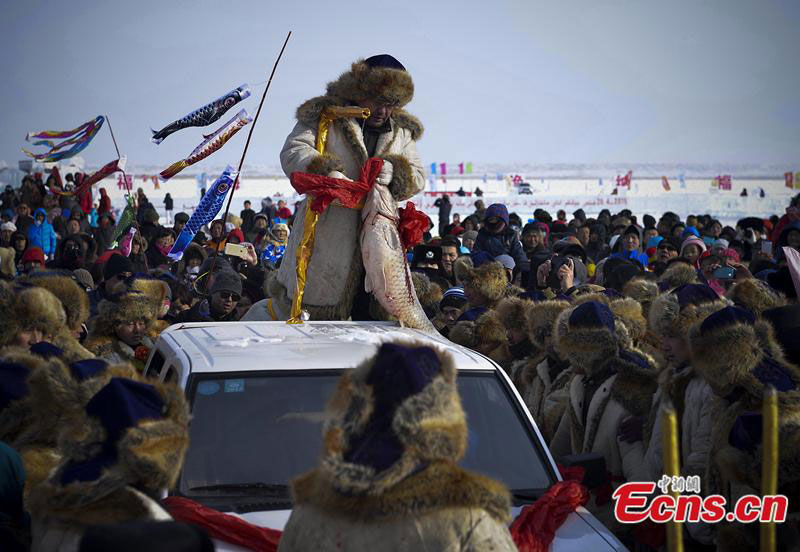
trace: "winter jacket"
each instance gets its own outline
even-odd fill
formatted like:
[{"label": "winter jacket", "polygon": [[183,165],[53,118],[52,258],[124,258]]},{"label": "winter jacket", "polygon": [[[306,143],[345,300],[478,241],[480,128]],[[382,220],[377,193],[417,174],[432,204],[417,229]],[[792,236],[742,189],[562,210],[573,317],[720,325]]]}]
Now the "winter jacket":
[{"label": "winter jacket", "polygon": [[569,398],[569,384],[574,374],[570,368],[566,368],[556,375],[555,379],[551,380],[549,369],[550,359],[546,358],[534,366],[535,370],[532,380],[522,396],[544,439],[549,442],[553,437],[566,409]]},{"label": "winter jacket", "polygon": [[46,256],[54,255],[56,251],[57,238],[54,230],[51,224],[47,221],[46,212],[43,208],[39,208],[34,213],[34,220],[37,215],[41,214],[45,216],[45,220],[40,225],[35,222],[28,227],[27,235],[29,243],[28,244],[29,247],[33,246],[40,247]]},{"label": "winter jacket", "polygon": [[[601,366],[594,367],[595,373],[611,369],[612,374],[601,383],[591,397],[585,397],[585,375],[575,374],[569,384],[569,398],[567,407],[550,445],[551,452],[556,457],[572,454],[597,453],[603,455],[612,491],[624,481],[635,481],[639,473],[639,467],[632,458],[623,456],[617,440],[618,429],[622,421],[630,416],[648,416],[656,384],[653,366],[646,367],[621,356],[614,356],[604,361]],[[593,493],[587,508],[612,530],[619,525],[613,515],[613,502],[602,499],[599,493]],[[584,418],[584,402],[588,400],[588,409]],[[625,353],[637,355],[649,365],[649,361],[637,353]]]},{"label": "winter jacket", "polygon": [[197,303],[190,308],[180,313],[175,319],[175,323],[204,322],[213,322],[238,321],[236,308],[224,317],[216,318],[211,314],[208,298]]},{"label": "winter jacket", "polygon": [[95,520],[82,523],[75,519],[63,520],[51,517],[34,517],[32,528],[32,550],[39,552],[77,552],[80,547],[81,538],[88,527],[96,523],[102,523],[102,519],[107,518],[106,524],[123,520],[131,520],[172,521],[171,517],[161,505],[151,498],[132,487],[128,486],[115,492],[108,497],[86,506],[82,514],[86,520]]},{"label": "winter jacket", "polygon": [[172,211],[174,207],[174,203],[172,197],[168,194],[167,194],[164,199],[163,201],[165,208],[166,211]]},{"label": "winter jacket", "polygon": [[[320,216],[316,225],[316,238],[307,271],[307,277],[303,300],[303,309],[308,311],[312,320],[343,320],[349,318],[357,289],[363,286],[361,258],[359,248],[360,210],[331,205]],[[320,112],[327,106],[345,104],[331,96],[322,96],[307,101],[297,110],[298,122],[287,138],[280,156],[282,167],[287,176],[296,171],[326,175],[337,169],[354,181],[368,157],[361,126],[355,119],[340,119],[330,126],[324,157],[316,151],[315,144]],[[381,134],[378,139],[375,156],[392,163],[394,176],[388,186],[394,200],[399,202],[410,198],[424,188],[425,173],[416,149],[416,143],[423,131],[421,123],[402,109],[396,109],[391,118],[391,131]],[[274,281],[271,292],[279,319],[288,319],[296,287],[296,252],[304,233],[304,218],[308,204],[306,199],[298,209],[282,264]]]},{"label": "winter jacket", "polygon": [[360,496],[350,497],[338,494],[324,477],[313,474],[299,478],[294,490],[301,490],[280,542],[278,552],[362,550],[392,550],[396,552],[420,552],[424,550],[477,552],[482,551],[512,552],[518,550],[500,514],[491,508],[493,496],[491,487],[485,487],[484,478],[469,473],[450,463],[436,462],[378,496]]},{"label": "winter jacket", "polygon": [[100,188],[100,196],[98,210],[98,214],[101,215],[106,213],[110,214],[112,206],[110,197],[109,197],[105,188]]},{"label": "winter jacket", "polygon": [[483,251],[487,252],[494,258],[502,254],[510,255],[518,266],[529,259],[523,250],[521,242],[517,239],[516,232],[507,228],[499,234],[492,234],[486,228],[482,228],[478,233],[473,249],[473,253]]}]

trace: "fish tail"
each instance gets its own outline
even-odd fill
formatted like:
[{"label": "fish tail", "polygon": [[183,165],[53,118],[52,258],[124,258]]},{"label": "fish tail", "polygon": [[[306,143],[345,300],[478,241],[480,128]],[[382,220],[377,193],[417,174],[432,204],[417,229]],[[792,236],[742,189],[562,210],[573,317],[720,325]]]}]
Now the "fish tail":
[{"label": "fish tail", "polygon": [[171,178],[188,166],[188,164],[185,160],[181,160],[171,165],[163,171],[159,175],[163,181],[169,180]]},{"label": "fish tail", "polygon": [[153,136],[151,139],[152,142],[156,144],[160,144],[164,139],[164,137],[158,137],[159,132],[161,131],[155,131],[155,130],[151,128],[151,133],[152,131]]}]

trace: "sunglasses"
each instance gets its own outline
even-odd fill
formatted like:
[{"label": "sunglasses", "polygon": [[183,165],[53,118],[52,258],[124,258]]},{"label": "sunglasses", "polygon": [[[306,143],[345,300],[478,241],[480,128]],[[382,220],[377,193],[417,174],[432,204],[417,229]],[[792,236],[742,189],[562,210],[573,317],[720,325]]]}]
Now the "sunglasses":
[{"label": "sunglasses", "polygon": [[223,292],[219,292],[219,297],[223,300],[228,300],[230,299],[234,301],[234,302],[238,302],[241,298],[238,294],[230,292],[222,291]]}]

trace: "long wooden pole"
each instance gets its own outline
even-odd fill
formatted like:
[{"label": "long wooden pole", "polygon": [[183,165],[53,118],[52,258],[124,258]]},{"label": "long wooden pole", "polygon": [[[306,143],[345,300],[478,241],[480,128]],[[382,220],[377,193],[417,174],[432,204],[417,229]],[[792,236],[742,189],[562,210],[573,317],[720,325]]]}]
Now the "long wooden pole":
[{"label": "long wooden pole", "polygon": [[[662,419],[663,453],[663,462],[665,474],[671,477],[680,476],[677,415],[674,408],[670,405],[664,407]],[[667,544],[667,550],[670,552],[683,552],[682,525],[674,521],[669,521],[666,528]],[[678,491],[670,492],[677,501]]]},{"label": "long wooden pole", "polygon": [[[776,389],[769,385],[764,393],[762,412],[763,449],[761,482],[761,495],[764,496],[777,494],[779,452],[778,451],[778,403]],[[776,552],[776,528],[774,522],[765,522],[760,524],[760,552]]]}]

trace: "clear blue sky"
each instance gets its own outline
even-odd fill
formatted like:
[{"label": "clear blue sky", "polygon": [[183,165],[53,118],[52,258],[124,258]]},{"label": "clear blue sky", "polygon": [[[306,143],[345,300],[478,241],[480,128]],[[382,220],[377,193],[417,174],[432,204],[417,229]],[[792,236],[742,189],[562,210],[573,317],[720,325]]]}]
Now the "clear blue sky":
[{"label": "clear blue sky", "polygon": [[[288,29],[294,31],[254,135],[248,162],[274,166],[298,104],[317,94],[357,57],[387,52],[402,60],[415,80],[416,96],[407,109],[421,118],[427,132],[418,146],[425,162],[470,160],[479,163],[719,162],[800,163],[800,1],[675,1],[473,2],[417,0],[389,3],[358,1],[325,2],[207,1],[56,1],[16,0],[4,5],[0,34],[2,128],[0,158],[16,164],[26,131],[71,128],[100,114],[108,114],[123,150],[133,164],[165,166],[189,153],[213,127],[180,131],[157,147],[149,141],[149,126],[157,129],[244,82],[264,81]],[[114,158],[114,152],[105,129],[82,155],[94,166]],[[244,130],[210,161],[215,165],[237,162],[247,134]],[[243,106],[254,115],[260,88]]]}]

